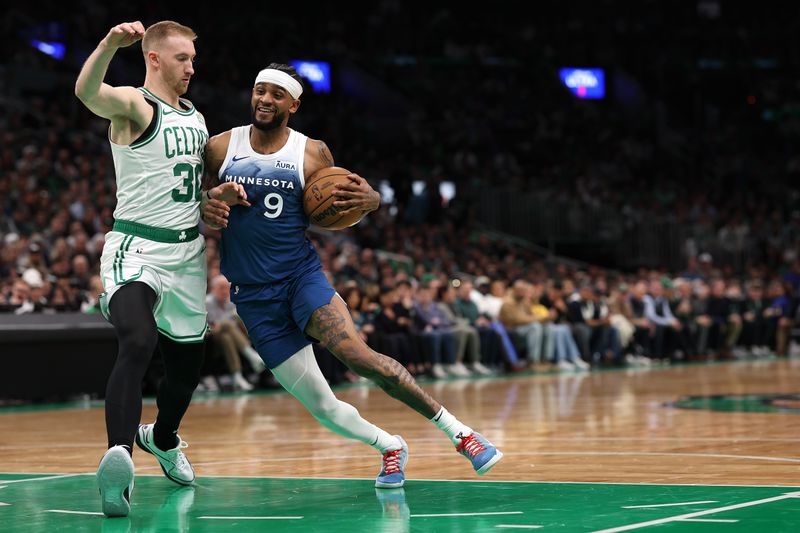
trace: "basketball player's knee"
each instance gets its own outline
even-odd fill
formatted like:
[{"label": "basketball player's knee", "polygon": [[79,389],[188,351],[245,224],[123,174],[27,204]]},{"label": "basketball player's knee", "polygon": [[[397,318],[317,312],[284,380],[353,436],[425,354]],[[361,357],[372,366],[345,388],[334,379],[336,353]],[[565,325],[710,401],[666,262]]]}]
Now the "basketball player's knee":
[{"label": "basketball player's knee", "polygon": [[190,377],[185,377],[179,380],[170,380],[170,386],[174,394],[186,398],[190,398],[193,394],[199,382],[199,378],[193,379]]},{"label": "basketball player's knee", "polygon": [[136,358],[145,358],[149,361],[156,347],[158,340],[157,332],[143,328],[137,331],[132,331],[127,334],[119,335],[119,351],[121,355]]},{"label": "basketball player's knee", "polygon": [[176,386],[181,387],[190,394],[195,390],[200,380],[201,365],[191,359],[179,373],[173,372],[173,377],[171,378],[171,382],[175,382]]},{"label": "basketball player's knee", "polygon": [[322,422],[334,422],[339,418],[339,414],[343,403],[334,397],[330,398],[321,398],[308,405],[309,410],[314,417]]},{"label": "basketball player's knee", "polygon": [[191,389],[194,390],[199,382],[200,376],[201,365],[194,361],[187,361],[187,364],[182,368],[180,372],[173,372],[174,380]]},{"label": "basketball player's knee", "polygon": [[196,369],[188,367],[182,367],[177,371],[174,367],[164,378],[171,392],[177,396],[184,397],[190,397],[196,389],[200,378],[200,372]]}]

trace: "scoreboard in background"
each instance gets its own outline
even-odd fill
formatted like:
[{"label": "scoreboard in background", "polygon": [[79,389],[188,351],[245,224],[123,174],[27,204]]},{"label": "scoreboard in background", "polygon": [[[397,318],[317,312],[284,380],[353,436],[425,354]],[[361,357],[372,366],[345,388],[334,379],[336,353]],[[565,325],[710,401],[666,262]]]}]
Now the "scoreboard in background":
[{"label": "scoreboard in background", "polygon": [[560,77],[564,85],[574,94],[579,98],[586,99],[601,99],[605,97],[605,77],[604,70],[599,68],[562,68],[560,71]]}]

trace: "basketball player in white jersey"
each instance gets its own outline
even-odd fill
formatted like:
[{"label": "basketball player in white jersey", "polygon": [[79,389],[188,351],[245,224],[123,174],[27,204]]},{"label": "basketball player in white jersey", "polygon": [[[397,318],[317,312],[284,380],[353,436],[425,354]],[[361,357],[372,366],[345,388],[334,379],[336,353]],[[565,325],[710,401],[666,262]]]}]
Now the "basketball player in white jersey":
[{"label": "basketball player in white jersey", "polygon": [[[381,453],[384,461],[375,483],[378,488],[402,488],[405,479],[404,468],[408,458],[408,446],[400,436],[392,435],[363,419],[354,407],[337,399],[319,369],[310,344],[315,339],[356,373],[371,379],[386,392],[430,420],[448,436],[458,452],[468,458],[477,474],[485,474],[503,455],[490,441],[458,420],[439,403],[428,395],[398,361],[370,349],[357,333],[344,301],[337,295],[323,273],[318,254],[304,233],[309,224],[302,202],[305,179],[321,169],[335,165],[326,143],[311,139],[287,126],[290,116],[299,109],[303,83],[293,67],[273,63],[256,76],[251,101],[252,124],[227,131],[210,139],[206,152],[212,184],[224,183],[207,191],[216,199],[224,196],[221,188],[232,183],[244,185],[245,193],[241,198],[223,201],[204,198],[203,217],[210,225],[225,226],[222,236],[221,271],[232,284],[231,297],[255,347],[280,384],[295,396],[321,424],[338,434],[368,444]],[[379,208],[380,197],[361,176],[350,174],[351,183],[340,186],[335,193],[340,199],[333,204],[342,211],[368,212]]]},{"label": "basketball player in white jersey", "polygon": [[[206,269],[204,240],[198,231],[203,156],[208,134],[203,116],[182,95],[186,93],[193,73],[195,31],[173,21],[162,21],[145,29],[139,21],[120,24],[111,29],[87,60],[78,77],[74,93],[94,114],[110,120],[109,136],[117,180],[117,201],[113,230],[107,234],[101,261],[101,273],[105,291],[100,300],[102,313],[115,326],[120,350],[107,384],[105,406],[108,446],[97,471],[103,513],[108,516],[127,516],[135,473],[131,456],[134,438],[140,447],[157,458],[166,477],[180,485],[192,484],[195,473],[182,451],[187,445],[176,434],[199,378],[206,327]],[[117,49],[141,40],[147,74],[143,87],[113,87],[103,82],[109,64]],[[154,424],[139,426],[142,407],[141,382],[156,346],[161,351],[166,372],[157,392],[158,415]],[[226,192],[236,191],[237,185],[227,185]]]}]

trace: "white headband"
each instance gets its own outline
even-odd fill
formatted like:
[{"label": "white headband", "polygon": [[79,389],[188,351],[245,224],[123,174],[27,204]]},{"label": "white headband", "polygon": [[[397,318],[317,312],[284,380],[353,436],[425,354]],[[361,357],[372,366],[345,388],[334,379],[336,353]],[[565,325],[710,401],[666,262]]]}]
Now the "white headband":
[{"label": "white headband", "polygon": [[260,71],[256,77],[254,85],[265,82],[277,85],[285,89],[294,99],[298,99],[302,93],[302,85],[288,74],[280,70],[267,68]]}]

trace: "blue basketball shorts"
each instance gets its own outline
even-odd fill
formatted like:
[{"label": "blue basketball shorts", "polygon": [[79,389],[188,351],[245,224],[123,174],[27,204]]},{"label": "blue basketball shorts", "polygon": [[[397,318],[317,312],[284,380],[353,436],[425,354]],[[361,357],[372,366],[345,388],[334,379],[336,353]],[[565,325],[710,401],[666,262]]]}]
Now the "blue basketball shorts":
[{"label": "blue basketball shorts", "polygon": [[321,270],[316,269],[284,281],[261,285],[231,285],[231,300],[236,306],[237,312],[247,329],[251,341],[268,368],[275,368],[301,349],[316,340],[306,335],[304,331],[314,311],[323,306],[330,303],[335,291]]}]

